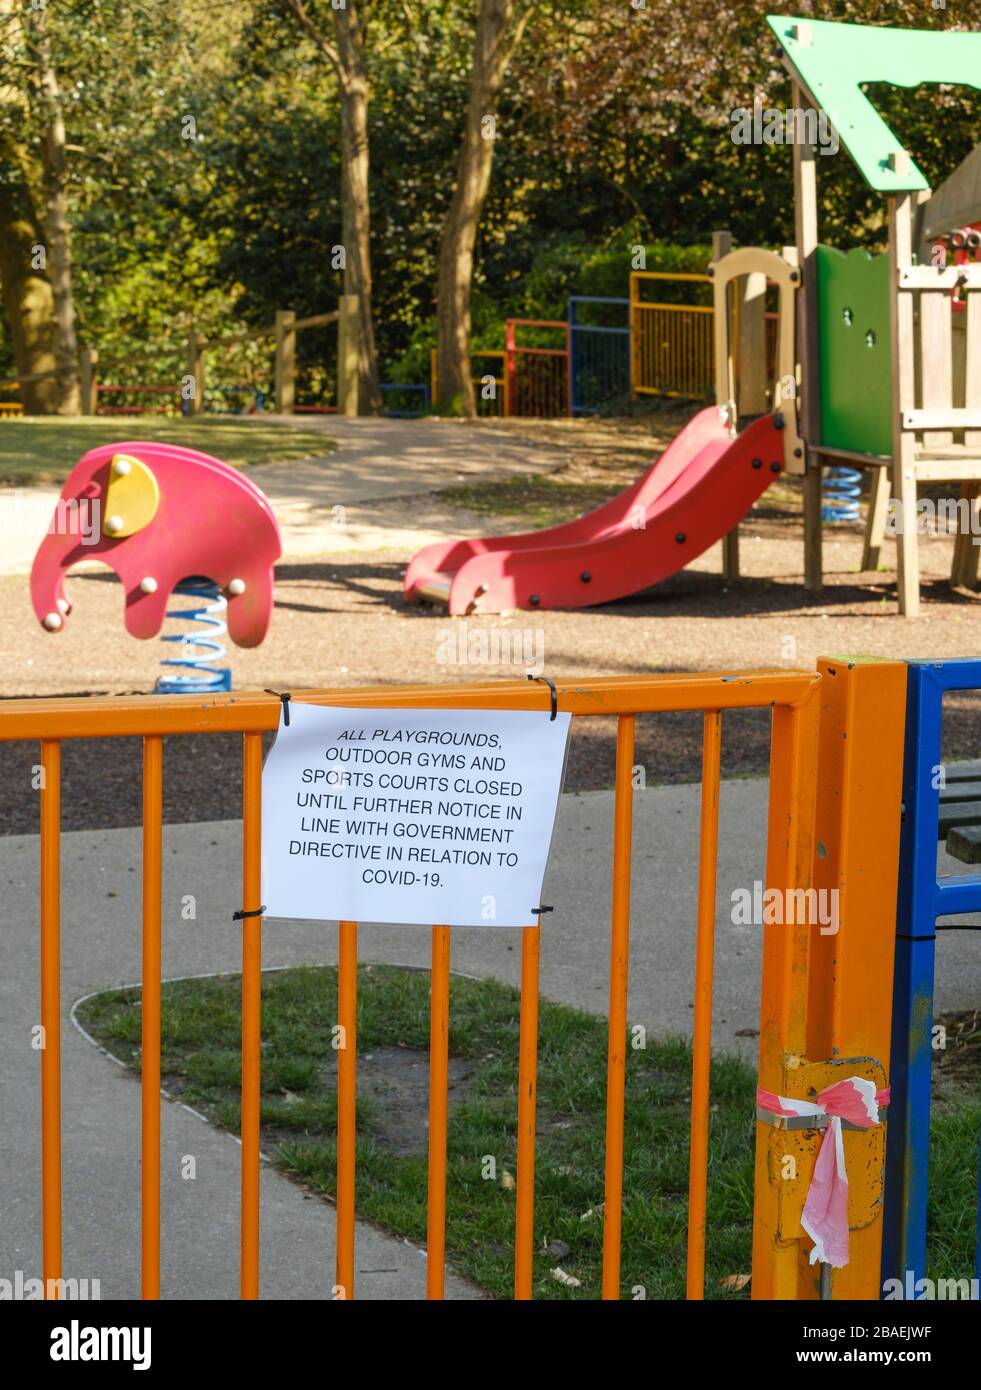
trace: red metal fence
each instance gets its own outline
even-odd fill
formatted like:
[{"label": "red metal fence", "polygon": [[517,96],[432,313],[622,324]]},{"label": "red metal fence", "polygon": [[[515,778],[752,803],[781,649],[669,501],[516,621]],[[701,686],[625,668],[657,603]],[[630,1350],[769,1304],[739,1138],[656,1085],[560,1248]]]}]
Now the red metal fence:
[{"label": "red metal fence", "polygon": [[[571,415],[570,364],[570,331],[568,322],[524,319],[507,319],[505,329],[505,374],[507,385],[508,414],[512,416],[551,418]],[[558,348],[517,344],[517,328],[549,330],[562,335],[562,346]]]}]

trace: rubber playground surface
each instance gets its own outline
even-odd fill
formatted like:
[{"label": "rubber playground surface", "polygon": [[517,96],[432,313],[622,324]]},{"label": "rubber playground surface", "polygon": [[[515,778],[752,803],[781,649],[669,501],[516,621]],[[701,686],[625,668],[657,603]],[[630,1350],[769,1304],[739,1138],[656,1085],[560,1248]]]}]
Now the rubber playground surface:
[{"label": "rubber playground surface", "polygon": [[[401,577],[419,536],[507,532],[522,518],[476,510],[447,499],[477,500],[482,484],[450,462],[443,486],[461,489],[364,500],[346,494],[360,533],[340,536],[344,548],[311,553],[316,537],[333,539],[331,527],[284,526],[285,556],[277,568],[276,606],[268,638],[255,650],[229,649],[236,688],[343,686],[521,677],[529,669],[557,676],[758,667],[811,668],[817,656],[859,654],[889,658],[969,655],[981,647],[981,600],[946,585],[952,539],[921,537],[924,613],[898,626],[893,571],[857,574],[862,541],[858,527],[828,527],[825,542],[826,589],[819,594],[805,592],[798,485],[791,480],[764,496],[741,527],[742,578],[727,588],[721,577],[721,546],[715,545],[686,570],[645,593],[599,608],[449,619],[444,611],[403,603]],[[5,696],[149,691],[159,671],[161,643],[135,641],[122,630],[122,589],[107,570],[93,570],[68,580],[75,610],[65,630],[53,638],[36,624],[23,575],[0,575],[0,657]],[[592,499],[597,487],[620,488],[671,436],[680,416],[672,412],[647,422],[509,422],[506,432],[495,421],[490,438],[512,443],[510,467],[523,474],[562,464],[548,479],[566,483],[573,500],[580,488]],[[239,751],[235,738],[174,742],[168,752],[165,813],[170,820],[219,820],[240,814]],[[108,750],[94,783],[87,762],[98,750],[65,747],[65,828],[138,824],[139,818],[138,746],[127,741]],[[699,718],[677,715],[638,720],[638,751],[650,784],[697,779],[701,736]],[[599,721],[582,720],[572,742],[566,787],[577,790],[612,786],[613,740]],[[723,741],[723,776],[762,774],[767,767],[769,722],[764,713],[728,715]],[[22,833],[35,829],[37,801],[26,772],[37,756],[28,745],[7,745],[0,753],[0,766],[11,790],[0,833]],[[981,748],[981,709],[973,695],[952,699],[945,756],[969,758]],[[893,542],[885,542],[883,563],[894,565]],[[527,438],[529,462],[522,463],[519,442]]]}]

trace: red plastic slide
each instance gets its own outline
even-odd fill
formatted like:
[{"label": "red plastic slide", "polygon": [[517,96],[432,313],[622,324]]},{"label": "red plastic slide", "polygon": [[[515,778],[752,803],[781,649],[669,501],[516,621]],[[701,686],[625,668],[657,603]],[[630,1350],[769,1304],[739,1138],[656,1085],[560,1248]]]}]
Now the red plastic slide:
[{"label": "red plastic slide", "polygon": [[781,427],[774,416],[761,417],[733,441],[713,406],[696,415],[651,468],[619,496],[573,523],[511,536],[441,542],[425,547],[412,559],[403,582],[406,600],[447,602],[450,615],[521,608],[575,608],[606,603],[645,589],[677,572],[732,529],[784,468]]}]

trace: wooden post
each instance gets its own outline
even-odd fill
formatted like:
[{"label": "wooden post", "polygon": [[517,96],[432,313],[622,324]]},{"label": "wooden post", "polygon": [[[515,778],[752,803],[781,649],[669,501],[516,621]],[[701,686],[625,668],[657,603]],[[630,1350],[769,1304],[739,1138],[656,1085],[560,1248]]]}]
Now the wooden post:
[{"label": "wooden post", "polygon": [[80,355],[81,414],[87,416],[95,416],[97,412],[97,367],[99,360],[98,351],[86,345],[81,345]]},{"label": "wooden post", "polygon": [[[797,356],[801,366],[801,399],[797,425],[806,448],[806,470],[803,480],[805,588],[818,592],[823,586],[821,494],[821,457],[817,447],[820,440],[820,389],[815,252],[818,241],[818,223],[815,150],[813,146],[794,142],[793,147],[793,168],[795,203],[795,236],[802,279],[797,299]],[[809,104],[797,82],[792,85],[792,105],[795,110]]]},{"label": "wooden post", "polygon": [[338,413],[348,416],[356,416],[358,412],[359,381],[358,376],[360,318],[357,295],[345,294],[338,298],[339,317],[338,322],[337,396]]},{"label": "wooden post", "polygon": [[[758,273],[745,276],[740,299],[738,341],[735,346],[737,357],[737,407],[739,417],[763,415],[768,412],[767,386],[766,321],[765,315],[766,297],[766,275]],[[778,410],[779,404],[775,400],[771,409]]]},{"label": "wooden post", "polygon": [[902,192],[888,199],[891,344],[892,378],[894,385],[891,481],[892,495],[899,503],[897,543],[897,584],[900,614],[915,617],[919,611],[919,582],[914,434],[903,429],[903,411],[914,408],[914,348],[913,291],[899,288],[899,269],[912,265],[912,196]]},{"label": "wooden post", "polygon": [[277,413],[291,415],[294,411],[295,398],[296,314],[291,310],[277,310],[275,318],[276,347],[275,368],[275,393]]},{"label": "wooden post", "polygon": [[187,416],[197,416],[203,412],[203,395],[205,383],[205,349],[208,341],[193,328],[188,335],[186,362],[186,375],[189,381],[181,384],[187,387]]},{"label": "wooden post", "polygon": [[862,571],[878,570],[882,542],[884,535],[890,489],[890,467],[879,467],[874,469],[871,484],[861,566]]},{"label": "wooden post", "polygon": [[[716,392],[716,403],[720,411],[727,408],[731,401],[733,406],[732,417],[729,422],[734,433],[736,425],[736,412],[735,351],[732,339],[733,311],[727,301],[721,308],[716,300],[716,313],[725,312],[724,352],[720,350],[719,343],[723,340],[717,329],[715,334],[716,350],[715,372]],[[723,578],[728,581],[739,577],[739,529],[737,525],[723,539]],[[722,230],[712,234],[712,262],[720,260],[732,250],[732,239],[730,231]]]},{"label": "wooden post", "polygon": [[[976,539],[981,535],[981,500],[978,495],[981,485],[977,480],[962,483],[961,495],[969,504],[970,528],[968,532],[961,530],[956,538],[951,582],[971,588],[976,587],[978,578],[979,546]],[[966,322],[965,331],[957,336],[963,339],[962,353],[963,363],[963,403],[966,408],[981,405],[981,290],[968,290],[964,318]],[[981,431],[967,430],[964,434],[964,445],[976,449],[981,455]]]}]

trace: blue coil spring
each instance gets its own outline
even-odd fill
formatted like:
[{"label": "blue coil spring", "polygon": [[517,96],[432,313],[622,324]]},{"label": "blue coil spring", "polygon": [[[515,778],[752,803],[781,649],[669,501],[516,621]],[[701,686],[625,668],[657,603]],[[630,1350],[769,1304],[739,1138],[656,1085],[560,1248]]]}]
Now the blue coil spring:
[{"label": "blue coil spring", "polygon": [[828,522],[856,522],[860,520],[860,506],[862,475],[860,471],[842,466],[828,467],[824,472],[822,519]]},{"label": "blue coil spring", "polygon": [[166,668],[181,668],[179,672],[161,675],[156,684],[156,692],[165,694],[212,693],[231,690],[231,669],[213,664],[225,656],[225,649],[220,639],[227,635],[227,626],[222,615],[227,611],[227,601],[216,584],[206,578],[192,577],[181,581],[174,589],[174,594],[195,600],[193,607],[168,609],[166,617],[204,625],[205,631],[199,629],[164,635],[162,641],[181,644],[182,655],[172,658],[163,658],[160,664]]}]

